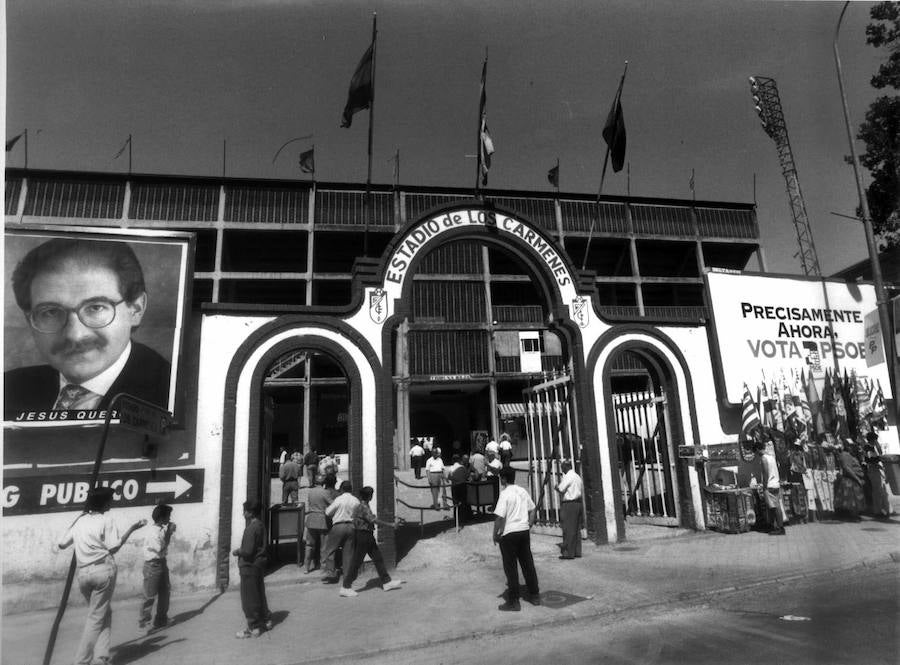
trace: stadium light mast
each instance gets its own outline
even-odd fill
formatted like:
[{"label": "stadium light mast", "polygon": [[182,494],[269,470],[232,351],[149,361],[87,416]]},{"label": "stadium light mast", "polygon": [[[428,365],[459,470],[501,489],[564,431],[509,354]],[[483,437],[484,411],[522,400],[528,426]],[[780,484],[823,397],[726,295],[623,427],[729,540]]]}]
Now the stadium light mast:
[{"label": "stadium light mast", "polygon": [[752,97],[764,131],[775,142],[782,171],[786,184],[794,226],[799,246],[798,254],[804,274],[810,276],[822,276],[805,205],[800,186],[789,140],[783,111],[775,81],[771,78],[752,75],[749,79]]}]

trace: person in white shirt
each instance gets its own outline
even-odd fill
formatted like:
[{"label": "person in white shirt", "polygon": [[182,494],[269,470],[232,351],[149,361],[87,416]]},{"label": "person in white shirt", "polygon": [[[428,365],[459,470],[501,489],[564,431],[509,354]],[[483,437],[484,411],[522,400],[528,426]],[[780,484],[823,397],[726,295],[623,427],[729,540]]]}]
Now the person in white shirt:
[{"label": "person in white shirt", "polygon": [[343,481],[340,486],[340,493],[325,510],[325,516],[331,520],[331,527],[326,538],[323,566],[323,582],[331,584],[339,582],[340,572],[337,568],[335,560],[337,551],[341,550],[342,565],[349,566],[353,558],[353,540],[354,536],[353,519],[353,511],[359,501],[352,493],[352,487],[350,481]]},{"label": "person in white shirt", "polygon": [[496,440],[491,439],[485,446],[485,453],[489,455],[491,453],[499,457],[499,449],[500,451],[499,445]]},{"label": "person in white shirt", "polygon": [[76,578],[80,590],[88,604],[88,614],[74,660],[75,665],[89,665],[93,663],[109,663],[112,612],[111,603],[117,576],[117,569],[114,556],[133,532],[147,524],[147,519],[138,520],[120,537],[115,523],[108,513],[114,494],[113,489],[106,487],[97,487],[89,490],[83,512],[68,529],[57,544],[62,550],[73,544],[77,566]]},{"label": "person in white shirt", "polygon": [[416,480],[421,478],[421,471],[426,454],[425,449],[421,446],[416,438],[411,438],[410,457],[411,465],[414,471]]},{"label": "person in white shirt", "polygon": [[498,444],[499,452],[499,456],[502,466],[505,467],[509,466],[512,458],[512,444],[508,434],[504,432],[501,436]]},{"label": "person in white shirt", "polygon": [[521,566],[528,592],[524,599],[534,605],[541,605],[538,579],[530,546],[530,528],[535,520],[535,505],[528,492],[515,484],[515,470],[509,466],[501,470],[500,477],[501,491],[494,509],[495,521],[493,533],[494,542],[499,544],[507,583],[506,601],[497,608],[502,611],[520,611],[518,569]]},{"label": "person in white shirt", "polygon": [[557,488],[561,500],[560,515],[563,541],[561,545],[561,552],[560,559],[572,559],[581,556],[581,537],[580,532],[583,513],[583,482],[580,476],[573,470],[572,463],[567,460],[561,463],[563,475]]},{"label": "person in white shirt", "polygon": [[[167,550],[171,538],[177,527],[171,520],[172,506],[160,504],[154,507],[152,514],[153,525],[149,526],[144,544],[143,585],[143,598],[139,619],[139,629],[146,631],[151,631],[165,627],[168,623],[168,611],[170,600],[171,587],[167,559]],[[151,617],[154,601],[156,605],[156,615],[151,627]]]},{"label": "person in white shirt", "polygon": [[488,451],[487,457],[486,474],[488,477],[492,477],[498,476],[503,467],[503,465],[494,453]]},{"label": "person in white shirt", "polygon": [[440,449],[435,446],[432,450],[432,456],[426,461],[425,468],[433,500],[432,504],[432,508],[437,509],[441,507],[439,501],[440,492],[444,479],[444,471],[445,467],[440,455]]}]

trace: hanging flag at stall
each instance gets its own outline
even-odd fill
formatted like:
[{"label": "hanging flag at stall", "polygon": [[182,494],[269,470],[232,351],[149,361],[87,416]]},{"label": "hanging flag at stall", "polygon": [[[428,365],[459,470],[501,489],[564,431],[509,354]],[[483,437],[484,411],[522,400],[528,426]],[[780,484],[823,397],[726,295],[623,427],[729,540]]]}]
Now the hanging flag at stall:
[{"label": "hanging flag at stall", "polygon": [[751,439],[755,430],[761,425],[756,406],[754,403],[749,389],[746,383],[744,385],[744,392],[742,402],[742,419],[741,434],[744,439]]}]

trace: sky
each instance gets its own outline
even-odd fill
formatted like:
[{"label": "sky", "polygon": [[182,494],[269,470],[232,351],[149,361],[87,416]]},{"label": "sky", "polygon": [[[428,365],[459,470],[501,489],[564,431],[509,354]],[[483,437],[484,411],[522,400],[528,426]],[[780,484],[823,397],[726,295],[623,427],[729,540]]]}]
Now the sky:
[{"label": "sky", "polygon": [[[401,185],[473,187],[480,74],[487,51],[487,117],[495,148],[489,179],[490,188],[551,191],[546,172],[559,160],[561,192],[596,194],[606,148],[600,135],[626,61],[628,68],[622,96],[629,168],[606,176],[603,194],[691,199],[689,184],[693,168],[697,200],[756,203],[766,267],[771,272],[801,274],[789,201],[774,142],[762,131],[749,93],[750,74],[776,79],[795,163],[823,273],[830,274],[868,257],[862,224],[832,214],[854,215],[858,202],[832,47],[842,2],[703,0],[320,0],[6,0],[6,138],[29,128],[28,167],[84,171],[127,172],[127,154],[113,158],[131,134],[134,173],[218,176],[234,177],[308,179],[297,166],[299,152],[315,145],[317,181],[366,182],[368,112],[357,113],[350,128],[339,127],[350,79],[371,38],[373,12],[377,14],[373,163],[373,183],[391,183],[394,154],[399,151]],[[838,43],[854,132],[877,93],[868,83],[886,54],[864,43],[871,2],[853,2],[843,20]],[[22,142],[6,156],[8,166],[23,166]],[[272,161],[280,146],[291,138],[313,135],[290,145]]]}]

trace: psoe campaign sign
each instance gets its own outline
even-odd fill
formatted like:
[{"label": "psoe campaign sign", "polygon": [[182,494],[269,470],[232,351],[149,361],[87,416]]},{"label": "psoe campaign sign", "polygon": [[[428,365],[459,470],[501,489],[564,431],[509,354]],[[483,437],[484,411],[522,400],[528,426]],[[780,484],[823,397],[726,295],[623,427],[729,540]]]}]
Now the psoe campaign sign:
[{"label": "psoe campaign sign", "polygon": [[867,367],[865,314],[876,308],[874,285],[833,280],[766,276],[759,274],[706,272],[707,295],[713,322],[712,334],[722,372],[723,388],[730,403],[741,403],[744,383],[752,390],[772,380],[812,380],[822,385],[826,372],[858,376],[880,382],[885,398],[889,398],[890,386],[886,364]]},{"label": "psoe campaign sign", "polygon": [[[114,489],[113,507],[153,505],[160,501],[171,504],[203,502],[204,469],[187,468],[182,469],[127,471],[100,473],[98,480],[99,484]],[[2,496],[3,516],[80,510],[90,489],[89,474],[82,476],[62,476],[51,480],[43,477],[4,478]]]}]

